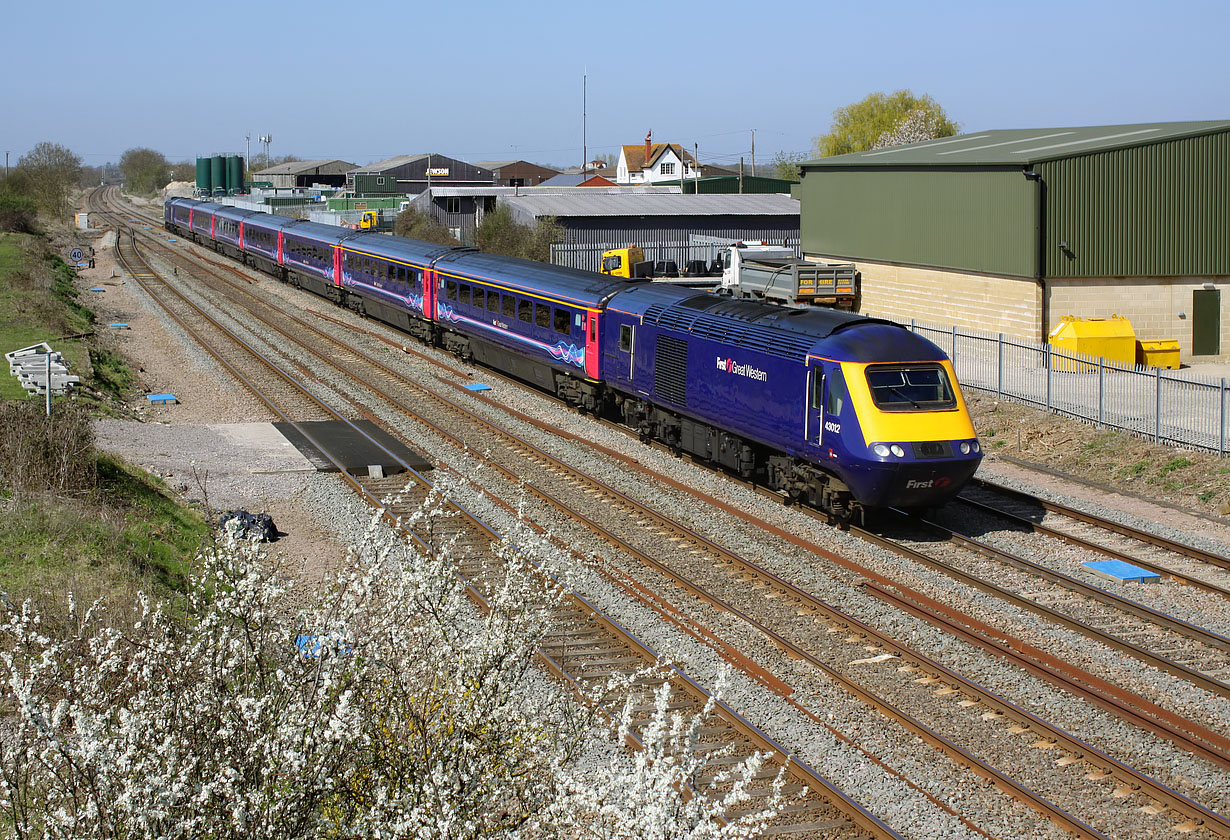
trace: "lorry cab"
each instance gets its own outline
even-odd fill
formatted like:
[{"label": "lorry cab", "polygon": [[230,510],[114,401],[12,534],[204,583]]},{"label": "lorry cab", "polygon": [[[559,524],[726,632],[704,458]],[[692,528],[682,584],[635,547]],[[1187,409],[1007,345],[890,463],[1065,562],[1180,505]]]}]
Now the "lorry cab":
[{"label": "lorry cab", "polygon": [[604,252],[601,265],[601,273],[617,277],[632,278],[635,265],[645,260],[643,249],[634,245],[626,248],[609,250]]}]

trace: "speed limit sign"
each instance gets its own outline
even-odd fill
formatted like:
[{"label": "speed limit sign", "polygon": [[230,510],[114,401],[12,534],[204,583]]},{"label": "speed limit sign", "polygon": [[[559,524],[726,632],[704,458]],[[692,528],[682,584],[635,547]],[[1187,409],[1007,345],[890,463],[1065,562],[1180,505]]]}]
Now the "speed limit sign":
[{"label": "speed limit sign", "polygon": [[70,257],[73,262],[78,262],[82,259],[83,255],[83,251],[80,247],[72,249],[70,253]]}]

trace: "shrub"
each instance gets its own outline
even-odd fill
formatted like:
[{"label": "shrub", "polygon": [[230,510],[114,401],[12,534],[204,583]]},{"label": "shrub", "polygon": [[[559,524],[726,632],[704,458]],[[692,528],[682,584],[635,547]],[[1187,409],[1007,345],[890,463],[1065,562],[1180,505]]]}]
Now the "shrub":
[{"label": "shrub", "polygon": [[398,214],[395,224],[394,232],[398,236],[447,245],[455,246],[460,244],[457,240],[443,224],[431,216],[420,212],[412,208],[407,208]]},{"label": "shrub", "polygon": [[93,429],[87,412],[71,402],[54,402],[50,418],[45,415],[42,400],[0,402],[0,485],[14,494],[45,492],[60,494],[80,494],[94,489],[97,479]]}]

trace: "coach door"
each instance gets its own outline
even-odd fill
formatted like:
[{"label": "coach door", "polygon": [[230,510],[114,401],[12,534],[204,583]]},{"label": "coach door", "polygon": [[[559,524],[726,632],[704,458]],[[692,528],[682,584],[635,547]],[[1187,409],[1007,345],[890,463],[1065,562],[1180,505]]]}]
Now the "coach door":
[{"label": "coach door", "polygon": [[808,361],[809,365],[807,369],[807,380],[804,423],[804,435],[807,442],[810,446],[818,447],[822,444],[824,435],[824,414],[823,410],[826,381],[825,371],[821,364]]}]

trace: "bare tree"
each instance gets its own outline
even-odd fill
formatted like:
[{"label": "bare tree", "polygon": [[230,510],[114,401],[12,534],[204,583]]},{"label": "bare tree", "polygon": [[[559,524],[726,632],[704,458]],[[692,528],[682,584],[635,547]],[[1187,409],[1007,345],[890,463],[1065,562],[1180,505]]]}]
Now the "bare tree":
[{"label": "bare tree", "polygon": [[23,171],[29,178],[29,195],[43,212],[56,217],[65,216],[71,209],[68,199],[70,189],[77,182],[82,161],[80,157],[64,147],[48,141],[44,141],[35,146],[32,150],[18,160],[18,169]]}]

